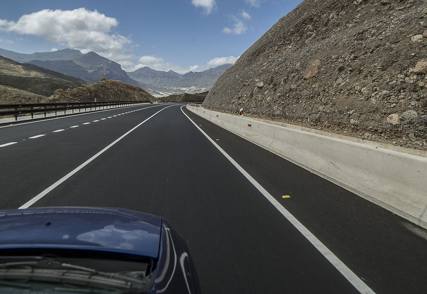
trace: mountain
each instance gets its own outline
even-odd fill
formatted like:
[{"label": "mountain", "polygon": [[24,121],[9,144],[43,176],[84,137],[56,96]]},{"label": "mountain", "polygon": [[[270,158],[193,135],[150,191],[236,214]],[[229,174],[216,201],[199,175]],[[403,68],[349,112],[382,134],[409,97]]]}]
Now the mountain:
[{"label": "mountain", "polygon": [[191,72],[183,74],[180,74],[173,71],[159,71],[146,67],[141,68],[133,72],[129,72],[128,75],[133,79],[139,82],[141,86],[158,94],[168,94],[190,92],[202,92],[211,88],[215,82],[231,65],[227,64],[200,72]]},{"label": "mountain", "polygon": [[38,52],[30,54],[19,53],[3,49],[0,48],[0,55],[4,57],[8,58],[21,63],[27,63],[34,60],[43,61],[67,60],[72,60],[77,58],[81,56],[82,54],[80,51],[72,49],[66,49],[48,52]]},{"label": "mountain", "polygon": [[35,66],[31,64],[22,64],[0,56],[0,85],[18,89],[45,96],[51,95],[55,90],[71,88],[82,85],[84,82],[81,80]]},{"label": "mountain", "polygon": [[378,1],[306,0],[293,11],[279,21],[239,58],[235,65],[219,78],[203,103],[205,107],[235,113],[240,110],[249,115],[274,119],[334,132],[354,135],[364,139],[375,140],[408,147],[427,149],[427,84],[425,79],[427,72],[427,40],[426,23],[419,20],[426,18],[426,0],[402,1]]},{"label": "mountain", "polygon": [[138,83],[130,78],[118,63],[112,61],[99,55],[94,52],[91,52],[84,54],[77,50],[67,49],[49,52],[41,52],[30,54],[25,54],[13,52],[8,50],[0,49],[0,55],[18,62],[30,63],[35,65],[41,67],[91,82],[98,81],[102,79],[118,80],[131,85],[138,85]]}]

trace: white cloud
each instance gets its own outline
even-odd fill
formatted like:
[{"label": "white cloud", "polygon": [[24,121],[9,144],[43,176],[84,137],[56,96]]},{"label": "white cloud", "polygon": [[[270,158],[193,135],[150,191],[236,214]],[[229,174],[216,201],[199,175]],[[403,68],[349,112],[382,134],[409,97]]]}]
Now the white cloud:
[{"label": "white cloud", "polygon": [[200,7],[200,8],[204,9],[207,14],[210,14],[215,6],[216,5],[216,1],[214,0],[192,0],[192,4],[196,7]]},{"label": "white cloud", "polygon": [[231,34],[238,35],[245,33],[247,30],[247,23],[251,20],[251,16],[247,11],[243,10],[236,16],[236,15],[231,16],[232,22],[233,22],[232,26],[228,26],[223,29],[223,32],[227,34]]},{"label": "white cloud", "polygon": [[231,56],[227,56],[229,57],[217,57],[210,60],[207,62],[208,67],[215,67],[226,64],[234,64],[237,60],[240,57]]},{"label": "white cloud", "polygon": [[250,6],[255,7],[259,7],[260,5],[260,0],[245,0],[247,4],[248,3]]},{"label": "white cloud", "polygon": [[225,27],[223,30],[224,33],[229,34],[239,35],[244,33],[247,31],[247,27],[245,22],[242,20],[236,17],[234,17],[233,20],[233,25],[230,27]]},{"label": "white cloud", "polygon": [[250,20],[251,19],[251,15],[247,12],[243,10],[240,14],[242,18],[246,20]]},{"label": "white cloud", "polygon": [[97,11],[91,11],[84,8],[70,10],[54,10],[46,9],[21,16],[17,21],[12,21],[0,19],[0,30],[12,32],[23,35],[30,35],[40,37],[53,43],[86,51],[94,51],[108,58],[110,58],[118,62],[129,63],[131,55],[124,53],[124,46],[130,43],[130,39],[111,31],[118,26],[118,22],[115,18],[107,16]]}]

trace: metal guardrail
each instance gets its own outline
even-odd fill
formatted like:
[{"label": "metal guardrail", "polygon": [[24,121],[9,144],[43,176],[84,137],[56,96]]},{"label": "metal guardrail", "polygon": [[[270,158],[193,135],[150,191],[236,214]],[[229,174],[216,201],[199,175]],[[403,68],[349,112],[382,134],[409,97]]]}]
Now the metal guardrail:
[{"label": "metal guardrail", "polygon": [[139,102],[121,101],[117,102],[84,102],[56,103],[49,103],[27,104],[6,104],[0,105],[0,117],[11,116],[15,118],[16,122],[20,116],[31,115],[32,120],[36,114],[43,114],[45,118],[50,113],[55,113],[55,116],[57,116],[59,112],[63,112],[64,115],[71,110],[73,114],[76,110],[80,110],[78,112],[84,111],[99,110],[105,109],[110,106],[116,106],[118,107],[137,103]]}]

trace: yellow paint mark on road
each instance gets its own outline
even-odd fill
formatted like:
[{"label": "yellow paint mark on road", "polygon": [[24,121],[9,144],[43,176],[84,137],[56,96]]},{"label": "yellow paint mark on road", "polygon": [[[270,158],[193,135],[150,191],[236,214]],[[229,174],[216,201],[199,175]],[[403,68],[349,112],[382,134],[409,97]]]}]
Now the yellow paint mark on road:
[{"label": "yellow paint mark on road", "polygon": [[286,194],[284,195],[282,195],[282,199],[289,199],[292,197],[290,195]]}]

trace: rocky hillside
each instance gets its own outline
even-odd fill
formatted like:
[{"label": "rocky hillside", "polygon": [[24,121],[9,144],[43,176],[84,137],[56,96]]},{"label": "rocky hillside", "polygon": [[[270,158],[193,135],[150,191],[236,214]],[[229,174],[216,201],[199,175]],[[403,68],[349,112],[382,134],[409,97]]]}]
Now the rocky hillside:
[{"label": "rocky hillside", "polygon": [[6,86],[4,86],[0,85],[0,104],[12,104],[25,103],[29,104],[34,103],[47,103],[49,99],[47,97],[39,95],[26,91]]},{"label": "rocky hillside", "polygon": [[237,63],[220,78],[204,102],[204,106],[214,109],[232,112],[242,110],[245,114],[269,118],[383,142],[427,150],[427,0],[307,0],[288,15],[283,18],[249,49],[242,56]]},{"label": "rocky hillside", "polygon": [[51,101],[56,102],[90,102],[113,101],[125,101],[146,102],[150,102],[153,98],[149,93],[139,88],[122,83],[118,81],[104,80],[92,84],[65,90],[57,90],[50,98]]},{"label": "rocky hillside", "polygon": [[82,85],[83,81],[75,78],[51,71],[29,64],[22,64],[0,56],[0,85],[14,88],[33,93],[44,96],[48,96],[58,89],[66,89]]}]

